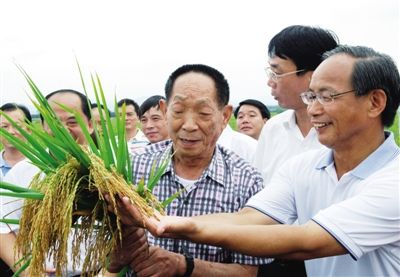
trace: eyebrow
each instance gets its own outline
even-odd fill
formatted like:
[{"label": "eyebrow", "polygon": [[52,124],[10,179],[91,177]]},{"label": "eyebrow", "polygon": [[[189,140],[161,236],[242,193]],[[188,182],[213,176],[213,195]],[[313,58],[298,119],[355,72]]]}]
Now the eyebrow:
[{"label": "eyebrow", "polygon": [[174,101],[183,101],[187,99],[188,97],[187,96],[175,95],[173,98]]}]

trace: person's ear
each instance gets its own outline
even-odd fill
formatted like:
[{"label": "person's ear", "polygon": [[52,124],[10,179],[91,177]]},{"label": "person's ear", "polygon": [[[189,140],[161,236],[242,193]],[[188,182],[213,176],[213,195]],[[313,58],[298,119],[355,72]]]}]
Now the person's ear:
[{"label": "person's ear", "polygon": [[386,106],[387,102],[387,97],[385,92],[381,89],[373,89],[368,95],[369,98],[368,115],[372,118],[380,117]]},{"label": "person's ear", "polygon": [[227,124],[228,124],[230,119],[232,115],[232,113],[233,107],[231,105],[227,105],[223,107],[223,128],[225,128]]},{"label": "person's ear", "polygon": [[86,121],[88,122],[87,128],[89,132],[89,134],[93,134],[94,130],[92,120],[90,120]]},{"label": "person's ear", "polygon": [[167,104],[166,100],[162,99],[160,99],[159,102],[159,109],[164,116],[166,119],[167,117]]}]

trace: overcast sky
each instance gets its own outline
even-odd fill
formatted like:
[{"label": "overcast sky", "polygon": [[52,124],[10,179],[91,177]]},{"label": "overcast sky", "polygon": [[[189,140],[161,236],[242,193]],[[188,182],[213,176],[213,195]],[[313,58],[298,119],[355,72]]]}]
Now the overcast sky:
[{"label": "overcast sky", "polygon": [[313,25],[332,30],[338,35],[341,43],[355,45],[365,45],[390,55],[400,64],[400,31],[399,0],[338,0],[334,1],[312,0],[295,1],[283,0],[272,1],[268,0],[204,0],[192,1],[188,0],[106,1],[76,0],[62,1],[28,0],[0,1],[0,82],[1,104],[8,102],[29,103],[26,83],[14,65],[14,61],[21,65],[31,76],[44,94],[63,88],[73,88],[83,92],[74,56],[78,57],[88,82],[90,72],[98,72],[103,82],[107,97],[111,101],[116,93],[117,98],[131,98],[140,103],[151,94],[163,94],[164,84],[170,73],[181,65],[189,63],[203,63],[215,67],[225,75],[231,87],[231,103],[236,104],[245,98],[255,98],[269,105],[277,104],[270,95],[266,77],[263,69],[267,63],[267,45],[272,36],[287,26],[295,24]]}]

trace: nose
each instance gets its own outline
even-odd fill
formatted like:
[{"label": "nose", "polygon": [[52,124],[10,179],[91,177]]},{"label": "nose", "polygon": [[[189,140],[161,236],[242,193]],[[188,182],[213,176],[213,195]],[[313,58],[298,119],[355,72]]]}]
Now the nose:
[{"label": "nose", "polygon": [[196,122],[195,116],[191,114],[187,114],[185,118],[184,122],[182,126],[182,129],[189,132],[197,130],[198,126]]},{"label": "nose", "polygon": [[272,88],[275,88],[276,86],[276,82],[270,77],[266,77],[268,78],[267,83],[268,86]]},{"label": "nose", "polygon": [[8,126],[4,128],[8,133],[15,135],[17,131],[15,127],[14,128],[11,124],[9,125]]},{"label": "nose", "polygon": [[307,105],[307,112],[310,117],[316,116],[322,113],[323,111],[323,106],[319,101],[315,99],[311,104]]}]

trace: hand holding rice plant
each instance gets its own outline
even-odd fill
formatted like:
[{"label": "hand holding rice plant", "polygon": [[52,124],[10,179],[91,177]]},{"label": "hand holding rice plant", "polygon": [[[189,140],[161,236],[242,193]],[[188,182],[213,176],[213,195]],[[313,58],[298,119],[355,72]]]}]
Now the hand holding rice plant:
[{"label": "hand holding rice plant", "polygon": [[[135,205],[142,216],[151,217],[156,210],[163,214],[163,207],[173,200],[174,195],[164,203],[159,203],[151,192],[168,164],[170,157],[166,157],[158,166],[154,165],[152,175],[147,185],[142,182],[136,185],[132,185],[132,169],[128,152],[125,133],[125,106],[121,117],[116,111],[116,132],[109,115],[100,113],[102,129],[101,135],[96,131],[91,135],[80,113],[60,103],[55,103],[75,117],[87,141],[87,145],[79,145],[59,120],[49,103],[25,71],[19,67],[26,79],[34,95],[32,102],[43,117],[50,130],[50,134],[37,126],[28,123],[28,132],[10,120],[27,141],[27,143],[10,135],[6,130],[0,130],[0,134],[16,146],[41,172],[34,177],[28,189],[1,182],[0,187],[4,190],[0,194],[25,199],[21,219],[0,219],[0,221],[10,224],[20,223],[20,227],[17,239],[17,250],[25,256],[24,265],[20,268],[22,272],[29,264],[29,275],[38,276],[44,272],[46,259],[50,254],[54,259],[57,275],[61,275],[69,259],[67,252],[68,237],[73,233],[73,254],[72,261],[74,268],[77,264],[80,253],[79,245],[84,244],[88,250],[83,265],[83,273],[106,266],[108,254],[121,238],[121,227],[120,216],[117,206],[118,195],[126,196]],[[91,79],[97,103],[107,106],[99,77],[91,75]],[[107,193],[109,204],[113,213],[108,213],[105,197]],[[81,72],[82,85],[85,86]],[[115,100],[115,110],[118,110]]]}]

